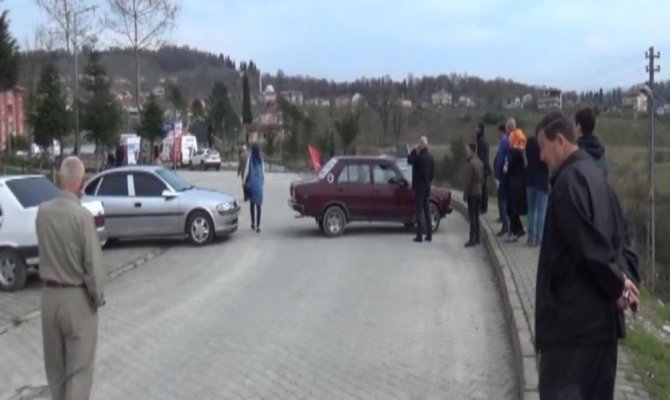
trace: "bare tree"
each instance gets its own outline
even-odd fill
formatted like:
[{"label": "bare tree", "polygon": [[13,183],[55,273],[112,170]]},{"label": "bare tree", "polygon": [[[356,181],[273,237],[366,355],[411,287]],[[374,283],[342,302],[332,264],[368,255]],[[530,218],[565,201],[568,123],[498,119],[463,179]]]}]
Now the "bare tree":
[{"label": "bare tree", "polygon": [[176,0],[108,0],[110,11],[106,25],[121,37],[121,41],[126,43],[135,52],[136,64],[136,75],[135,96],[136,104],[139,111],[140,82],[141,78],[140,65],[140,51],[160,44],[160,39],[162,35],[173,28],[175,19],[179,8]]},{"label": "bare tree", "polygon": [[392,111],[393,101],[393,83],[389,77],[384,77],[379,80],[371,82],[371,86],[370,90],[366,96],[367,103],[379,116],[382,126],[381,136],[378,135],[377,142],[379,145],[382,140],[387,138],[389,129],[389,118]]}]

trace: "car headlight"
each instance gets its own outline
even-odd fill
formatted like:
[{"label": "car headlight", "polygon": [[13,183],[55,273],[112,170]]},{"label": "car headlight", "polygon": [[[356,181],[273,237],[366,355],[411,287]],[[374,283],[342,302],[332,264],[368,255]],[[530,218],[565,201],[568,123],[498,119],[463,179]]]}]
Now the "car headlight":
[{"label": "car headlight", "polygon": [[217,212],[221,213],[225,213],[233,210],[234,208],[235,210],[235,202],[229,202],[227,203],[221,203],[216,206],[216,208]]}]

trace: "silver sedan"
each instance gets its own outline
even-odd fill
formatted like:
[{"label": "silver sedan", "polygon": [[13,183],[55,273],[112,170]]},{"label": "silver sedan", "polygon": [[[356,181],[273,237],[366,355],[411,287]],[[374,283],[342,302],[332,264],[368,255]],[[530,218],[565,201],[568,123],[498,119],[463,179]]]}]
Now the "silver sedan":
[{"label": "silver sedan", "polygon": [[147,237],[186,237],[195,245],[203,245],[211,242],[215,236],[226,236],[237,230],[240,208],[234,196],[220,191],[196,188],[188,183],[174,171],[158,166],[128,166],[104,171],[96,175],[86,182],[84,200],[100,200],[105,208],[107,239],[129,239]]}]

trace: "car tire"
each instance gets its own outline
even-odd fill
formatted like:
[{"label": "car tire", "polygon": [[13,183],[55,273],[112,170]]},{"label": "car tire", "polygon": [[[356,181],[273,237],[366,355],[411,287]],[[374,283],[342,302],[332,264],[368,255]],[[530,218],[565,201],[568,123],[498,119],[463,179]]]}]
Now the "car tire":
[{"label": "car tire", "polygon": [[186,233],[191,244],[195,246],[202,246],[211,243],[215,235],[213,222],[210,216],[205,211],[194,211],[188,218],[186,226]]},{"label": "car tire", "polygon": [[439,228],[441,220],[441,216],[440,211],[436,203],[431,202],[430,205],[430,210],[431,222],[432,232],[435,233]]},{"label": "car tire", "polygon": [[342,208],[337,206],[330,206],[324,213],[322,220],[322,224],[323,226],[322,231],[326,237],[335,237],[339,236],[343,234],[345,230],[347,221],[346,216]]},{"label": "car tire", "polygon": [[15,291],[24,287],[28,276],[27,266],[23,258],[13,249],[2,249],[0,252],[0,291]]}]

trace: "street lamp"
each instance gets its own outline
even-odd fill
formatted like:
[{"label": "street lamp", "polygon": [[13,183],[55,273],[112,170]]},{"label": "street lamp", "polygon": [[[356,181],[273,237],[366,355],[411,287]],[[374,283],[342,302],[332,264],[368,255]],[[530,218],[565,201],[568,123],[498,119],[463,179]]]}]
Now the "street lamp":
[{"label": "street lamp", "polygon": [[84,13],[96,10],[98,6],[90,6],[73,12],[73,36],[74,58],[74,88],[75,86],[74,95],[75,125],[75,137],[74,154],[79,156],[80,146],[79,112],[79,84],[78,79],[79,79],[78,56],[78,42],[77,38],[79,33],[78,28],[77,17]]},{"label": "street lamp", "polygon": [[655,293],[655,282],[656,278],[655,263],[655,175],[655,137],[654,126],[655,100],[653,91],[649,85],[644,85],[640,87],[639,92],[645,95],[648,101],[649,123],[649,204],[649,240],[651,271],[652,275],[651,284],[652,293]]}]

